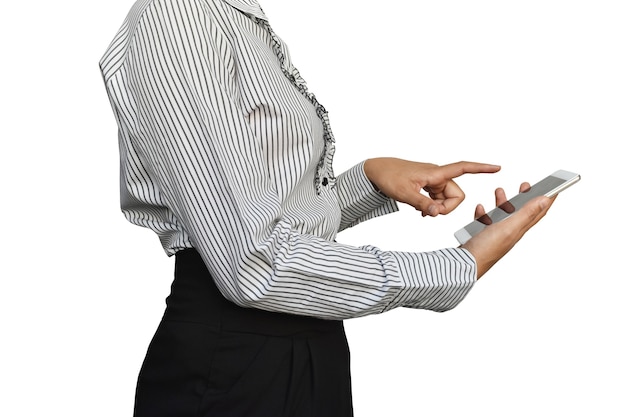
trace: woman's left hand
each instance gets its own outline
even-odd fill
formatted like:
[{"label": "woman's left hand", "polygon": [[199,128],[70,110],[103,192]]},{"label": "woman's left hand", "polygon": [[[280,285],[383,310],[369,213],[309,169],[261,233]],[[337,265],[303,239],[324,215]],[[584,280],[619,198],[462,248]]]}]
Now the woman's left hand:
[{"label": "woman's left hand", "polygon": [[[375,158],[365,161],[364,170],[367,177],[380,191],[390,198],[410,205],[422,213],[422,216],[436,216],[440,214],[448,214],[458,206],[465,198],[464,191],[452,180],[464,174],[485,173],[493,173],[500,170],[500,166],[495,165],[463,161],[441,166],[432,164],[409,161],[395,158]],[[422,194],[423,189],[428,195]]]}]

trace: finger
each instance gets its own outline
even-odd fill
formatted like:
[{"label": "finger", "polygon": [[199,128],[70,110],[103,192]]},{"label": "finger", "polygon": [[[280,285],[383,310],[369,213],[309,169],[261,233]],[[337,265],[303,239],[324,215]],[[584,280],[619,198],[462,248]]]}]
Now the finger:
[{"label": "finger", "polygon": [[439,207],[440,205],[432,199],[420,193],[415,193],[407,199],[406,203],[409,204],[422,213],[422,216],[438,216],[440,209]]},{"label": "finger", "polygon": [[434,198],[432,194],[431,196],[435,201],[440,203],[440,207],[439,214],[447,214],[451,212],[459,206],[463,202],[465,198],[465,194],[461,188],[453,181],[449,181],[441,195],[434,196]]},{"label": "finger", "polygon": [[497,172],[502,168],[498,165],[473,162],[461,161],[460,162],[450,163],[452,164],[443,165],[439,167],[442,171],[443,175],[447,178],[455,178],[465,174],[488,173],[493,173]]},{"label": "finger", "polygon": [[497,188],[495,191],[496,206],[499,206],[507,202],[507,199],[506,194],[503,188]]},{"label": "finger", "polygon": [[475,209],[474,218],[476,219],[482,216],[487,213],[486,212],[484,207],[482,204],[478,204]]},{"label": "finger", "polygon": [[478,204],[475,210],[475,220],[485,225],[491,225],[493,222],[491,218],[487,215],[483,205],[479,204]]},{"label": "finger", "polygon": [[522,193],[529,191],[531,187],[530,183],[526,182],[524,182],[520,185],[519,192]]}]

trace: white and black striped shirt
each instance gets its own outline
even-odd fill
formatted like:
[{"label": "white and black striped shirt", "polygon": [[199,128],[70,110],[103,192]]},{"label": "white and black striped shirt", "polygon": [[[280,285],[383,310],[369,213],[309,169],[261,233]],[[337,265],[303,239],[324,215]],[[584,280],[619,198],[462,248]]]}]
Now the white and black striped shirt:
[{"label": "white and black striped shirt", "polygon": [[363,162],[335,178],[332,169],[334,141],[325,109],[315,99],[292,64],[286,47],[269,25],[256,0],[137,0],[99,64],[119,128],[121,163],[121,207],[128,221],[156,231],[168,256],[183,248],[194,247],[199,251],[223,294],[238,305],[332,319],[342,319],[386,311],[401,306],[442,311],[455,307],[469,291],[476,279],[475,261],[466,250],[454,248],[426,253],[389,252],[371,246],[355,247],[335,242],[336,233],[357,223],[397,210],[396,203],[375,191],[363,171]]}]

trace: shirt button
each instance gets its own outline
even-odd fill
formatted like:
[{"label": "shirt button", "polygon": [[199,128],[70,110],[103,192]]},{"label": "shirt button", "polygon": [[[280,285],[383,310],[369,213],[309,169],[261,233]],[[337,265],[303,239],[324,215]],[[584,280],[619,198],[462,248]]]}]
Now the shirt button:
[{"label": "shirt button", "polygon": [[328,180],[325,176],[322,181],[322,185],[325,186],[329,185],[328,184]]}]

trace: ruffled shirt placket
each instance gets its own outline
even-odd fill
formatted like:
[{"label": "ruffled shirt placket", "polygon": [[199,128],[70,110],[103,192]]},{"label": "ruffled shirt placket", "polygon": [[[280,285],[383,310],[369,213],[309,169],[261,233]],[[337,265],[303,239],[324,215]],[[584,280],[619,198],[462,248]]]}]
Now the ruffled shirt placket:
[{"label": "ruffled shirt placket", "polygon": [[279,61],[283,73],[298,90],[305,97],[311,102],[315,109],[317,115],[322,121],[324,145],[322,156],[318,163],[315,178],[315,185],[317,193],[320,194],[325,187],[334,188],[336,183],[336,178],[334,175],[332,164],[335,151],[335,140],[330,125],[328,113],[324,106],[319,102],[313,93],[309,91],[305,81],[300,75],[299,71],[295,67],[287,65],[287,61],[280,38],[275,34],[268,21],[257,17],[252,17],[258,24],[267,31],[270,36],[273,50]]}]

